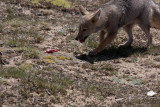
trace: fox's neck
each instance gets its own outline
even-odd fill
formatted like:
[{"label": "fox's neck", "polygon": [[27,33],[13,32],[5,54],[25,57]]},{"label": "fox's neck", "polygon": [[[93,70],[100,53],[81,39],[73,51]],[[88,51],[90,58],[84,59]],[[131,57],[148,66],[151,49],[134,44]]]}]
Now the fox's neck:
[{"label": "fox's neck", "polygon": [[107,26],[107,24],[106,26],[107,21],[100,17],[100,18],[96,25],[96,32],[100,31],[101,30],[105,30]]}]

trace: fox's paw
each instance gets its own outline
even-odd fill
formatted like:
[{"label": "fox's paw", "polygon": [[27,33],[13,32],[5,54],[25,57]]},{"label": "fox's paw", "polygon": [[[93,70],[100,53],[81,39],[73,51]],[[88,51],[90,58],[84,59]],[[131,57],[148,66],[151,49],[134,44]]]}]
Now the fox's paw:
[{"label": "fox's paw", "polygon": [[144,48],[149,48],[149,49],[154,47],[154,45],[152,44],[149,45]]},{"label": "fox's paw", "polygon": [[147,43],[147,44],[146,48],[150,48],[154,47],[154,44],[152,43]]},{"label": "fox's paw", "polygon": [[93,51],[90,51],[88,55],[89,56],[95,56],[97,53]]}]

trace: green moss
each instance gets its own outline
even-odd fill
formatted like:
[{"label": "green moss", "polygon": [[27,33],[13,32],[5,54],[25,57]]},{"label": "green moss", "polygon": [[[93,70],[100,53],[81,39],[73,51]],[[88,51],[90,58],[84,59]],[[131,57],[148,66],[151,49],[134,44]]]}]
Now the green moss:
[{"label": "green moss", "polygon": [[37,3],[41,2],[43,0],[32,0],[32,3],[36,4]]},{"label": "green moss", "polygon": [[55,62],[55,57],[50,55],[51,56],[45,56],[43,59],[43,61],[47,63],[51,63]]},{"label": "green moss", "polygon": [[63,56],[57,56],[57,59],[62,60],[71,60],[71,58]]},{"label": "green moss", "polygon": [[48,59],[55,60],[55,57],[50,55],[51,56],[45,56],[44,59]]},{"label": "green moss", "polygon": [[71,3],[69,1],[65,0],[46,0],[52,3],[54,5],[60,6],[69,7],[71,6]]}]

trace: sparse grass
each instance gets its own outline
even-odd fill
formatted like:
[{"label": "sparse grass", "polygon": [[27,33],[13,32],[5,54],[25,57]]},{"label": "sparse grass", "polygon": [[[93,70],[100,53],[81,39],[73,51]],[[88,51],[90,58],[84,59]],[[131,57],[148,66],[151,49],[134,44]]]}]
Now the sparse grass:
[{"label": "sparse grass", "polygon": [[154,64],[153,60],[149,59],[145,60],[141,65],[142,66],[150,66],[154,65]]},{"label": "sparse grass", "polygon": [[145,53],[146,54],[152,55],[155,56],[160,55],[160,47],[158,46],[151,46],[153,47],[149,47]]},{"label": "sparse grass", "polygon": [[18,67],[22,70],[27,71],[31,71],[32,67],[33,69],[33,64],[29,63],[25,63],[21,65]]},{"label": "sparse grass", "polygon": [[36,34],[32,36],[33,38],[33,42],[37,43],[41,43],[44,39],[44,36],[37,34]]},{"label": "sparse grass", "polygon": [[[73,80],[69,77],[64,76],[64,75],[52,73],[47,74],[42,71],[37,71],[39,69],[34,68],[29,64],[24,64],[19,67],[15,67],[1,68],[0,75],[0,77],[7,78],[14,78],[19,79],[20,84],[17,88],[20,95],[25,99],[31,97],[31,93],[34,92],[34,93],[36,92],[42,96],[40,97],[45,97],[43,96],[47,93],[53,95],[54,95],[54,97],[53,99],[55,103],[58,102],[60,102],[60,98],[59,100],[58,95],[66,95],[67,91],[66,90],[73,84]],[[32,68],[36,71],[33,72],[31,72],[31,68]],[[0,94],[1,99],[3,95],[4,94]],[[29,69],[29,72],[25,72],[28,71]]]},{"label": "sparse grass", "polygon": [[44,36],[42,36],[39,34],[37,29],[33,28],[27,29],[28,30],[24,29],[23,29],[15,27],[16,28],[12,27],[14,28],[10,28],[10,30],[12,35],[11,38],[9,34],[7,37],[8,39],[8,43],[6,43],[10,46],[14,46],[18,47],[19,46],[23,46],[28,45],[32,43],[32,44],[35,43],[39,43],[44,40]]},{"label": "sparse grass", "polygon": [[[36,92],[42,95],[42,94],[46,94],[46,90],[48,94],[56,95],[55,97],[60,94],[62,95],[66,95],[66,89],[67,89],[73,84],[73,80],[70,78],[60,74],[51,73],[47,74],[42,71],[36,72],[36,69],[34,68],[35,71],[33,72],[31,72],[31,65],[29,64],[25,64],[18,67],[13,67],[3,68],[0,72],[0,77],[7,78],[16,78],[20,79],[20,85],[18,89],[20,95],[22,95],[25,99],[30,97],[32,92]],[[56,97],[57,102],[59,102],[57,98]],[[29,72],[25,72],[28,70],[29,70]],[[0,96],[2,96],[1,94]]]},{"label": "sparse grass", "polygon": [[95,96],[98,98],[98,97],[102,97],[98,100],[103,100],[103,98],[108,97],[106,96],[111,95],[115,93],[115,88],[117,87],[113,87],[115,86],[109,84],[107,85],[101,84],[97,84],[94,82],[91,83],[86,81],[81,82],[84,84],[81,84],[80,89],[82,89],[86,97],[89,97],[94,95]]},{"label": "sparse grass", "polygon": [[117,75],[117,71],[119,70],[110,64],[106,64],[102,66],[101,69],[101,70],[105,72],[102,72],[106,75],[110,76],[114,76]]},{"label": "sparse grass", "polygon": [[23,53],[24,57],[27,58],[39,58],[40,56],[40,54],[38,50],[33,48],[29,48],[26,50],[27,51]]},{"label": "sparse grass", "polygon": [[[75,36],[73,34],[72,36],[68,36],[66,37],[66,41],[67,43],[72,42],[70,41],[75,39]],[[73,45],[74,45],[74,44],[73,43]]]},{"label": "sparse grass", "polygon": [[[23,87],[28,87],[26,88],[29,89],[38,93],[45,93],[45,92],[47,89],[49,94],[50,93],[54,95],[63,94],[61,95],[66,95],[66,89],[70,87],[68,86],[71,86],[73,82],[70,78],[57,74],[46,74],[49,75],[50,78],[47,77],[47,78],[44,76],[43,71],[42,73],[38,73],[37,75],[37,73],[34,75],[27,77],[28,78],[21,81],[23,82],[21,82]],[[29,90],[27,90],[25,90],[27,91]]]},{"label": "sparse grass", "polygon": [[[75,16],[70,22],[70,14],[59,11],[58,10],[58,14],[54,14],[54,17],[46,16],[36,16],[35,11],[40,10],[43,14],[41,15],[52,15],[53,12],[57,12],[57,10],[53,11],[48,9],[47,5],[54,5],[67,7],[60,1],[68,1],[66,0],[30,0],[34,3],[39,3],[33,5],[37,6],[33,10],[31,4],[26,4],[31,2],[27,0],[0,0],[3,2],[8,1],[7,7],[1,21],[0,28],[0,35],[1,40],[5,43],[3,48],[9,48],[7,46],[16,47],[15,55],[21,53],[23,62],[19,67],[0,68],[0,78],[7,80],[9,78],[18,78],[19,86],[12,86],[10,89],[14,91],[15,89],[20,93],[11,95],[9,95],[7,90],[10,90],[7,83],[4,83],[0,81],[2,85],[7,86],[6,92],[0,94],[0,104],[3,104],[3,99],[8,103],[16,103],[16,106],[29,106],[29,104],[39,106],[49,106],[56,103],[61,104],[70,102],[75,104],[77,100],[76,95],[81,95],[80,97],[86,102],[85,98],[91,98],[88,102],[87,100],[88,105],[99,106],[103,105],[111,97],[115,97],[116,99],[120,98],[124,98],[122,101],[122,105],[126,106],[131,105],[136,106],[140,106],[144,103],[151,104],[155,105],[153,100],[160,97],[149,98],[149,100],[143,101],[146,93],[145,89],[153,89],[150,85],[157,86],[154,84],[149,84],[153,81],[148,81],[149,85],[144,83],[143,78],[131,78],[133,75],[138,77],[140,72],[135,71],[135,73],[129,70],[129,74],[125,72],[120,72],[117,69],[121,67],[121,62],[125,61],[125,59],[129,59],[128,62],[132,62],[138,64],[137,57],[142,57],[143,62],[143,56],[146,58],[151,55],[156,58],[151,62],[146,60],[146,65],[140,67],[146,70],[149,66],[152,70],[152,68],[160,68],[160,66],[158,62],[160,58],[155,56],[160,55],[160,47],[151,47],[147,49],[139,47],[122,48],[114,47],[108,47],[102,52],[96,56],[92,57],[86,55],[83,62],[93,60],[94,64],[92,65],[86,66],[82,69],[80,68],[82,64],[77,61],[73,62],[73,66],[72,64],[72,57],[66,55],[54,56],[50,55],[40,58],[40,56],[44,52],[40,53],[38,48],[34,48],[36,42],[37,43],[43,43],[39,46],[43,45],[44,35],[48,39],[53,37],[48,38],[47,34],[51,34],[51,33],[55,26],[60,26],[65,29],[60,29],[54,32],[57,34],[56,40],[59,40],[59,36],[67,39],[61,42],[64,47],[63,47],[62,51],[64,51],[72,46],[79,45],[77,42],[71,42],[75,37],[77,29],[73,28],[77,22],[78,15],[72,15]],[[98,45],[98,41],[97,37],[90,36],[86,42],[86,46],[78,49],[77,50],[80,54],[84,54],[85,52],[97,47]],[[21,8],[25,10],[29,6],[32,11],[32,15],[28,17],[21,13]],[[67,25],[71,23],[73,27],[68,29],[68,26],[65,28],[61,26],[65,24]],[[33,64],[25,63],[26,59],[29,60],[29,59],[33,60]],[[58,46],[58,48],[62,48],[55,41],[51,46]],[[59,61],[55,60],[61,60],[60,63],[67,62],[71,62],[71,63],[65,63],[68,65],[59,64]],[[15,57],[15,62],[20,60],[21,56]],[[79,91],[73,94],[75,95],[73,99],[72,92],[75,92],[75,89]],[[41,11],[38,6],[47,9],[42,11]],[[61,73],[62,68],[65,68],[65,66],[69,66],[62,72]],[[38,61],[43,61],[39,63],[47,63],[45,64],[39,65]],[[72,107],[72,103],[64,106]],[[14,11],[21,6],[20,11]],[[159,107],[159,101],[156,101],[157,107]],[[118,59],[118,61],[115,61],[112,66],[112,61]],[[15,98],[15,101],[9,98],[11,97]],[[63,19],[59,18],[62,14]],[[22,6],[19,2],[24,3]],[[2,92],[3,90],[6,87],[2,87]],[[10,8],[8,5],[14,6]],[[32,58],[39,58],[39,59],[30,59]],[[127,98],[129,98],[129,102],[127,102]],[[50,22],[55,19],[55,22]],[[122,77],[119,77],[119,74],[122,75]],[[109,79],[113,77],[112,81]],[[159,92],[158,87],[156,91]],[[155,64],[154,61],[158,61]],[[124,69],[128,69],[126,66]],[[44,4],[45,6],[40,6]],[[66,17],[68,18],[66,22]],[[64,46],[64,44],[69,46]],[[18,7],[15,6],[18,4]],[[140,96],[140,99],[137,98]],[[112,103],[112,100],[109,101]],[[72,72],[76,71],[76,73]],[[75,0],[68,0],[71,1]]]},{"label": "sparse grass", "polygon": [[129,57],[131,58],[124,60],[127,62],[133,63],[137,62],[137,57]]},{"label": "sparse grass", "polygon": [[93,37],[89,37],[87,41],[87,46],[93,48],[97,48],[98,46],[98,44],[95,38]]},{"label": "sparse grass", "polygon": [[61,30],[60,28],[57,32],[57,34],[62,36],[66,36],[68,32],[63,28]]},{"label": "sparse grass", "polygon": [[3,68],[0,72],[0,77],[11,78],[22,78],[26,76],[26,74],[24,70],[19,68],[13,67],[9,67],[7,68]]},{"label": "sparse grass", "polygon": [[143,62],[142,62],[141,66],[145,66],[155,68],[160,68],[160,64],[159,63],[155,63],[154,60],[146,59],[148,60],[146,60]]},{"label": "sparse grass", "polygon": [[12,14],[14,11],[9,5],[6,9],[6,11],[8,14]]},{"label": "sparse grass", "polygon": [[[128,105],[132,107],[159,107],[160,105],[159,99],[155,99],[145,98],[144,99],[140,98],[135,98],[137,99],[130,100],[124,103],[123,104]],[[122,102],[120,103],[122,104]]]},{"label": "sparse grass", "polygon": [[98,71],[99,69],[99,67],[94,65],[93,65],[89,68],[92,70]]},{"label": "sparse grass", "polygon": [[104,101],[105,98],[101,95],[97,95],[97,100],[102,101]]},{"label": "sparse grass", "polygon": [[19,27],[28,25],[32,24],[32,21],[26,18],[26,19],[23,17],[24,18],[21,17],[17,18],[12,18],[9,20],[7,20],[3,23],[12,27]]},{"label": "sparse grass", "polygon": [[94,65],[90,66],[90,69],[98,72],[104,73],[105,75],[112,76],[117,74],[117,69],[113,66],[110,64],[104,64],[100,65]]},{"label": "sparse grass", "polygon": [[[15,47],[19,45],[19,46],[23,43],[21,43],[16,40],[11,40],[13,39],[7,41],[7,45],[9,45],[11,47]],[[22,44],[22,46],[23,46],[23,45]]]},{"label": "sparse grass", "polygon": [[[39,28],[35,27],[36,26],[40,26],[37,24],[39,24],[44,21],[34,20],[29,17],[25,16],[22,16],[24,17],[14,14],[10,14],[10,16],[9,16],[4,19],[2,19],[1,27],[0,32],[4,33],[5,37],[5,39],[3,38],[6,42],[6,44],[12,47],[16,47],[29,45],[35,43],[39,43],[43,41],[44,39],[44,35],[43,37],[41,33],[40,35]],[[17,13],[16,11],[13,13]]]},{"label": "sparse grass", "polygon": [[23,57],[26,58],[39,58],[40,57],[40,53],[36,48],[26,47],[19,47],[21,48],[16,48],[15,50],[21,53],[22,53]]},{"label": "sparse grass", "polygon": [[104,69],[108,71],[114,71],[116,69],[110,64],[106,64],[101,68]]},{"label": "sparse grass", "polygon": [[84,89],[84,90],[86,97],[90,96],[90,94],[94,94],[97,93],[98,86],[90,84],[91,85],[87,85]]}]

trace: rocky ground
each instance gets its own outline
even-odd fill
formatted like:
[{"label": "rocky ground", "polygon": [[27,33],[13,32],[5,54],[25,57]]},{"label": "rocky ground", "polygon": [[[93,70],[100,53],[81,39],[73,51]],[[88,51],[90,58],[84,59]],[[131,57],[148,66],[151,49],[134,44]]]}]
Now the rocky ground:
[{"label": "rocky ground", "polygon": [[[134,30],[134,41],[132,47],[128,48],[121,48],[117,46],[123,43],[127,40],[127,36],[123,30],[120,30],[117,37],[112,44],[107,47],[104,51],[93,57],[87,56],[88,52],[98,46],[98,34],[91,35],[84,44],[82,44],[74,40],[78,31],[79,14],[78,9],[78,5],[84,5],[89,11],[93,11],[97,9],[99,5],[103,4],[106,0],[82,0],[72,1],[72,7],[70,8],[59,7],[46,3],[40,3],[34,4],[28,0],[20,1],[22,0],[0,0],[0,77],[0,106],[5,107],[18,106],[32,107],[30,106],[43,107],[97,107],[160,107],[160,30],[156,29],[151,29],[151,33],[153,36],[153,42],[155,46],[146,49],[145,47],[147,39],[141,29],[135,25]],[[152,90],[157,93],[156,95],[151,97],[147,96],[147,92]],[[46,49],[55,49],[59,51],[51,54],[45,52]]]}]

